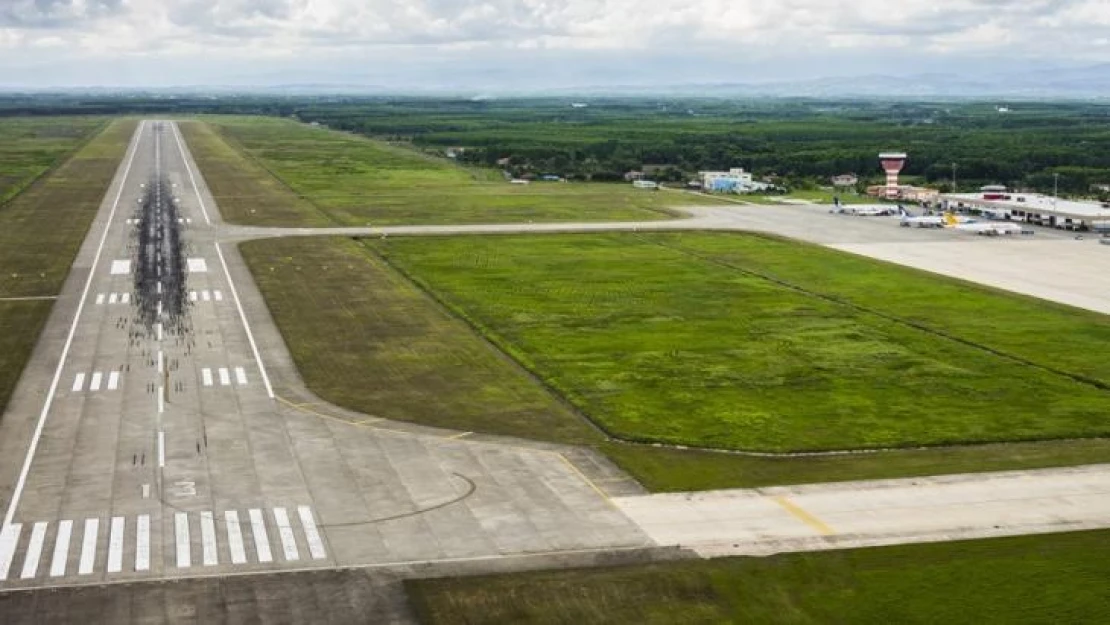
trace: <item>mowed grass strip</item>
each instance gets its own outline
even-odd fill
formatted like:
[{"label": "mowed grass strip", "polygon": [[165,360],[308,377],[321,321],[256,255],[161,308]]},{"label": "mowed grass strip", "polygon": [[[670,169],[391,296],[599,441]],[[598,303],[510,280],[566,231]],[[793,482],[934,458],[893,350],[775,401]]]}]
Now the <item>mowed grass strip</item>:
[{"label": "mowed grass strip", "polygon": [[0,208],[0,297],[51,296],[58,293],[126,150],[138,122],[118,119],[86,144],[71,157]]},{"label": "mowed grass strip", "polygon": [[[805,245],[745,234],[633,234],[388,239],[371,243],[393,263],[432,292],[611,433],[624,439],[709,447],[776,452],[954,444],[1101,436],[1110,432],[1105,410],[1108,392],[1057,374],[825,297],[829,257],[844,256],[854,260],[836,281],[872,283],[872,271],[899,282],[903,291],[928,290],[943,279],[912,271],[892,272],[879,263]],[[1102,320],[1076,311],[951,283],[952,306],[935,301],[929,318],[940,327],[957,326],[965,309],[1011,309],[1009,316],[1045,316],[1056,333],[1098,337]],[[774,282],[712,256],[751,247],[756,256],[769,245],[798,264],[811,263],[812,281],[801,290]],[[998,337],[971,327],[964,332],[965,339],[989,344]],[[1105,350],[1105,343],[1088,345],[1087,357],[1095,361]],[[1054,362],[1050,351],[1039,355],[1044,363]],[[870,303],[881,311],[882,299]]]},{"label": "mowed grass strip", "polygon": [[216,201],[223,219],[231,223],[254,224],[286,224],[316,227],[335,225],[310,202],[293,192],[256,161],[231,145],[209,125],[198,121],[188,121],[179,123],[179,128],[210,191]]},{"label": "mowed grass strip", "polygon": [[62,157],[74,149],[105,124],[104,118],[88,117],[51,117],[47,118],[0,118],[0,205],[18,194],[29,184],[44,173]]},{"label": "mowed grass strip", "polygon": [[1012,624],[1102,623],[1110,621],[1110,568],[1104,564],[1110,555],[1110,531],[1093,531],[1088,532],[851,550],[670,563],[622,568],[571,570],[451,579],[405,581],[405,588],[421,622],[431,625],[514,623],[533,625],[572,623],[650,623],[669,624],[732,623],[937,623]]},{"label": "mowed grass strip", "polygon": [[[673,216],[667,210],[675,204],[718,203],[711,198],[632,189],[630,185],[540,182],[525,186],[508,184],[497,171],[470,169],[405,148],[362,137],[275,118],[213,117],[204,120],[226,143],[217,147],[210,132],[198,128],[199,124],[184,124],[190,144],[199,143],[194,153],[220,204],[229,204],[228,221],[256,225],[318,226],[320,217],[301,206],[292,211],[281,208],[302,197],[334,221],[333,225],[374,225],[629,220],[656,220]],[[290,199],[272,198],[273,176],[289,189]],[[238,150],[252,162],[231,155]],[[278,208],[267,208],[267,202],[274,202]]]},{"label": "mowed grass strip", "polygon": [[12,302],[0,300],[0,416],[4,411],[49,315],[53,302],[48,300]]},{"label": "mowed grass strip", "polygon": [[597,441],[598,434],[516,365],[471,331],[467,325],[435,306],[425,294],[388,267],[360,243],[344,238],[292,238],[244,243],[240,248],[309,388],[328,401],[369,414],[437,426],[574,443]]}]

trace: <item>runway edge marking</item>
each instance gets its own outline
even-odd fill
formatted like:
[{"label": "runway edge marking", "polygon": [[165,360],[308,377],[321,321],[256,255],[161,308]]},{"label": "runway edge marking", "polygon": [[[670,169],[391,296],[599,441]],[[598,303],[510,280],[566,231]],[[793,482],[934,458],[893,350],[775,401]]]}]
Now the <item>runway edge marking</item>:
[{"label": "runway edge marking", "polygon": [[267,372],[262,360],[252,331],[241,304],[238,292],[232,278],[227,264],[221,249],[219,243],[215,243],[215,248],[226,278],[234,302],[247,335],[252,352],[256,362],[258,364],[260,373],[270,399],[275,399],[275,395]]},{"label": "runway edge marking", "polygon": [[77,328],[80,317],[82,313],[103,252],[107,237],[110,230],[137,151],[146,122],[143,120],[133,135],[130,153],[102,234],[75,314],[58,364],[23,464],[6,513],[0,528],[10,526],[22,494],[28,473],[44,429],[45,421],[53,402],[57,389]]},{"label": "runway edge marking", "polygon": [[175,140],[181,154],[183,163],[184,164],[200,206],[204,218],[207,225],[211,226],[211,221],[202,198],[191,167],[189,163],[189,157],[186,153],[179,131],[177,122],[171,122],[171,127],[173,128]]}]

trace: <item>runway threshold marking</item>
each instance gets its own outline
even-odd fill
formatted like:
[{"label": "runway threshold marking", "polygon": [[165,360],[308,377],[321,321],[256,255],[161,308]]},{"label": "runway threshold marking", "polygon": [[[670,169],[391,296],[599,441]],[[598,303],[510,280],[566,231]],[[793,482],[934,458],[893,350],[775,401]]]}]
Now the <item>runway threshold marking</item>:
[{"label": "runway threshold marking", "polygon": [[65,575],[68,559],[68,554],[72,531],[73,520],[61,520],[59,524],[58,532],[54,548],[51,565],[49,573],[50,577],[60,577]]},{"label": "runway threshold marking", "polygon": [[833,529],[818,518],[796,504],[785,496],[777,496],[772,499],[781,507],[793,516],[807,525],[822,535],[826,536],[836,534]]},{"label": "runway threshold marking", "polygon": [[28,474],[44,429],[45,421],[53,401],[78,325],[102,256],[107,237],[110,231],[128,177],[132,167],[145,124],[145,119],[139,125],[132,140],[129,156],[112,205],[93,259],[92,270],[88,273],[83,291],[61,354],[57,367],[30,443],[19,475],[11,496],[0,530],[10,525],[21,498]]}]

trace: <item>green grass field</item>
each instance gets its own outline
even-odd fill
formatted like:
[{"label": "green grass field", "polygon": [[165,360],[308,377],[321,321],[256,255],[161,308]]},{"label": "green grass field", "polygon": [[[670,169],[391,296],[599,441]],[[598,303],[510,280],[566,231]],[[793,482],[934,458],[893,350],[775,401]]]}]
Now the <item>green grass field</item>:
[{"label": "green grass field", "polygon": [[[14,301],[9,298],[54,296],[58,294],[125,151],[136,125],[134,121],[116,120],[63,162],[46,165],[54,168],[0,207],[0,409],[6,405],[52,307],[52,301]],[[64,134],[70,126],[63,118],[57,131]]]},{"label": "green grass field", "polygon": [[673,563],[620,568],[555,571],[454,579],[406,581],[405,586],[420,621],[428,625],[515,623],[531,625],[581,623],[699,624],[704,623],[867,623],[1026,624],[1101,623],[1110,621],[1110,569],[1105,563],[1110,554],[1110,531],[1088,532],[850,550]]},{"label": "green grass field", "polygon": [[689,234],[532,236],[386,240],[372,245],[593,419],[620,438],[707,447],[768,451],[845,449],[1100,436],[1110,432],[1105,413],[1108,392],[1078,379],[1110,382],[1110,365],[1100,355],[1110,343],[1110,318],[983,289],[817,247],[749,235]]},{"label": "green grass field", "polygon": [[[359,244],[342,237],[255,241],[241,247],[300,370],[313,391],[343,406],[376,415],[463,430],[595,446],[655,492],[931,475],[957,472],[1038,468],[1110,461],[1110,440],[1031,442],[818,457],[758,457],[608,442],[559,401],[558,397],[524,375],[516,363],[480,340],[469,326],[387,267],[374,252],[381,242]],[[451,244],[453,239],[427,239],[411,243],[430,246]],[[884,271],[888,266],[859,259],[871,271]],[[503,243],[509,239],[490,238],[488,244]],[[387,242],[390,251],[399,240]]]},{"label": "green grass field", "polygon": [[90,117],[52,117],[48,118],[0,118],[0,205],[15,196],[46,171],[62,157],[76,148],[92,134],[104,125],[105,119]]},{"label": "green grass field", "polygon": [[283,119],[230,117],[214,117],[182,125],[197,162],[228,221],[259,225],[317,226],[322,225],[370,225],[628,220],[654,220],[672,217],[668,210],[671,205],[717,203],[711,198],[638,190],[623,184],[548,183],[538,182],[525,186],[509,184],[494,170],[469,169],[402,147]]}]

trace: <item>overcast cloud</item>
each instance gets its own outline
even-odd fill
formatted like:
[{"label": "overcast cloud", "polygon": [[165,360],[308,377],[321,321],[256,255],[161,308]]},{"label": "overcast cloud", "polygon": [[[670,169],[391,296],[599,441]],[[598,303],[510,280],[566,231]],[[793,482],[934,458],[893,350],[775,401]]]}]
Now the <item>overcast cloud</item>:
[{"label": "overcast cloud", "polygon": [[509,86],[523,74],[534,84],[538,73],[555,86],[622,80],[634,85],[666,75],[668,82],[716,80],[727,83],[908,70],[959,72],[1110,63],[1110,0],[515,0],[0,0],[0,84],[10,86],[247,84],[318,82],[394,86],[453,86],[473,80],[480,87]]}]

